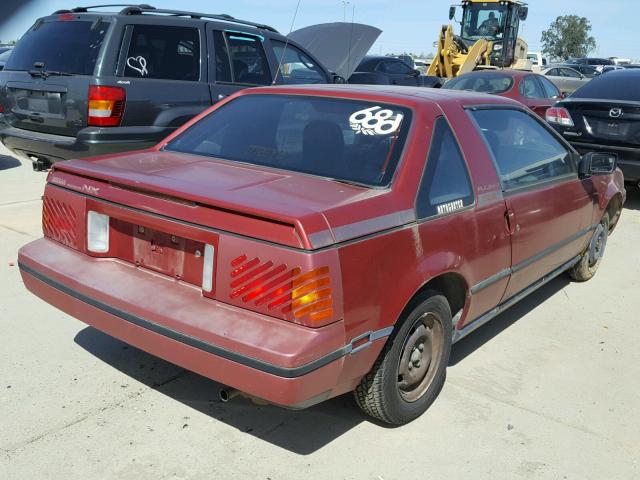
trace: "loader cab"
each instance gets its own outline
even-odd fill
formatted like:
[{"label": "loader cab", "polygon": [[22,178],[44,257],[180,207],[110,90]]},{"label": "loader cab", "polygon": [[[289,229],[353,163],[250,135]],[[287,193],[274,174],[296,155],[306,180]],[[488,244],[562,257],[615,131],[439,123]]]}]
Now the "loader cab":
[{"label": "loader cab", "polygon": [[[479,40],[487,40],[493,42],[493,51],[491,55],[491,65],[498,67],[508,67],[514,62],[516,44],[519,28],[519,21],[527,19],[528,7],[524,3],[512,1],[488,1],[484,2],[468,0],[463,2],[461,6],[463,11],[460,36],[465,45],[470,48]],[[450,8],[450,18],[455,18],[455,7]]]}]

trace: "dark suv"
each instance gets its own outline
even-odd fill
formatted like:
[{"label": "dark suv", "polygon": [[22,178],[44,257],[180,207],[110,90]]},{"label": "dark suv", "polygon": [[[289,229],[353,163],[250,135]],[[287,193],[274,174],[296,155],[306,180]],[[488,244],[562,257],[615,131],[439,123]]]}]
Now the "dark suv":
[{"label": "dark suv", "polygon": [[332,83],[335,77],[307,51],[271,27],[237,19],[230,16],[157,9],[147,5],[127,6],[118,13],[91,10],[98,7],[85,7],[59,11],[37,20],[18,43],[0,76],[0,140],[15,153],[32,160],[36,169],[46,169],[54,161],[150,147],[211,105],[240,89],[259,85],[313,83]]}]

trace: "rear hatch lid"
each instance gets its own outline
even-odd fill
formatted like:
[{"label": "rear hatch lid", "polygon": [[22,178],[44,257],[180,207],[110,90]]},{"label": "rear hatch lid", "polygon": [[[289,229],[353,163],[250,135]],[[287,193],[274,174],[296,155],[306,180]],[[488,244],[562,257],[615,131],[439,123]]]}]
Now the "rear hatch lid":
[{"label": "rear hatch lid", "polygon": [[15,47],[4,68],[0,82],[0,100],[3,104],[6,121],[13,127],[44,133],[67,136],[75,136],[79,130],[87,126],[87,116],[88,88],[100,59],[102,49],[110,24],[106,16],[67,13],[38,20],[21,39]]},{"label": "rear hatch lid", "polygon": [[[382,228],[379,223],[362,221],[373,215],[378,216],[381,209],[353,208],[355,202],[363,205],[372,200],[391,209],[397,208],[392,203],[383,201],[390,190],[371,189],[338,183],[324,178],[194,156],[155,151],[120,155],[89,160],[73,160],[56,164],[49,182],[118,203],[123,203],[156,214],[166,214],[170,209],[172,217],[196,224],[284,245],[309,250],[325,247],[345,238],[336,238],[335,229],[346,222],[354,227],[348,230],[351,237],[366,235]],[[410,220],[394,216],[393,221],[401,224]],[[168,210],[166,201],[174,204]]]}]

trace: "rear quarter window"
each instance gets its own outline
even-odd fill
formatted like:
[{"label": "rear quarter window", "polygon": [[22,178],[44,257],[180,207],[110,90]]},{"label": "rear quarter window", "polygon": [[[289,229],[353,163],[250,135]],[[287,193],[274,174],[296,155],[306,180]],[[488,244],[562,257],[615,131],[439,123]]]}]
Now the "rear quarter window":
[{"label": "rear quarter window", "polygon": [[198,28],[148,25],[134,25],[131,38],[127,52],[124,69],[124,75],[130,77],[173,80],[196,81],[200,79],[200,43]]},{"label": "rear quarter window", "polygon": [[9,70],[27,71],[33,69],[35,63],[43,63],[46,70],[82,75],[93,75],[98,57],[110,24],[102,20],[88,21],[63,21],[48,20],[36,22],[32,28],[23,36],[14,49],[4,69]]}]

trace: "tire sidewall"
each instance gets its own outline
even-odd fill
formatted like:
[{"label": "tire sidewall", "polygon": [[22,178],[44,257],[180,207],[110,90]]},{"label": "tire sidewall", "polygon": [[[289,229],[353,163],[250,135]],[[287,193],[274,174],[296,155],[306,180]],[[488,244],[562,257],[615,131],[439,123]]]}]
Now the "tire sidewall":
[{"label": "tire sidewall", "polygon": [[[416,306],[405,316],[391,340],[391,346],[384,361],[385,365],[383,383],[383,389],[386,400],[387,413],[393,423],[404,424],[416,418],[426,411],[441,390],[444,381],[452,343],[452,317],[449,305],[445,297],[435,292],[430,292],[423,301]],[[427,312],[435,314],[442,323],[443,333],[443,342],[440,360],[435,374],[431,383],[421,397],[413,402],[409,402],[402,398],[397,385],[398,367],[404,344],[408,334],[416,322]]]}]

